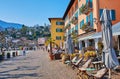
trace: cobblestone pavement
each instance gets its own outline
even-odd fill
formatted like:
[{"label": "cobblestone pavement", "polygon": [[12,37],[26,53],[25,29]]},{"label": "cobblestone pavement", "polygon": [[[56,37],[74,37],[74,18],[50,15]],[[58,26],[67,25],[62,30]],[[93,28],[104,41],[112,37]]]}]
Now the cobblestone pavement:
[{"label": "cobblestone pavement", "polygon": [[36,50],[38,51],[34,51],[29,53],[25,56],[21,56],[13,58],[9,60],[1,62],[0,65],[0,79],[75,79],[77,70],[73,70],[68,66],[64,64],[61,64],[63,63],[59,61],[61,60],[56,60],[52,61],[49,59],[48,54],[47,52],[40,50]]}]

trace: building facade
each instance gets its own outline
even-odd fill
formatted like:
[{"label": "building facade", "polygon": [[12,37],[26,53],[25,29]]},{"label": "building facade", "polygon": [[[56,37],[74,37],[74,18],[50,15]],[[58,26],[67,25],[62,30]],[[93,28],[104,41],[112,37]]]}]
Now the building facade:
[{"label": "building facade", "polygon": [[[65,12],[63,17],[65,24],[64,30],[65,34],[66,37],[71,34],[73,33],[71,32],[76,32],[78,41],[79,41],[79,50],[83,49],[81,48],[83,47],[94,46],[96,50],[97,48],[98,50],[98,43],[101,39],[100,33],[101,35],[101,30],[100,17],[103,11],[103,9],[108,9],[110,10],[111,20],[112,18],[112,23],[113,25],[119,22],[120,22],[120,15],[119,17],[120,12],[119,8],[120,2],[119,0],[113,1],[115,0],[71,0]],[[117,43],[119,39],[120,41],[119,34],[115,34],[115,38],[113,39],[117,39],[116,41]],[[120,47],[120,44],[119,45]]]},{"label": "building facade", "polygon": [[63,46],[64,38],[64,34],[63,30],[64,26],[64,20],[61,19],[63,18],[49,18],[49,20],[51,24],[50,30],[51,32],[51,37],[54,41],[55,45],[54,43],[53,46],[56,47],[56,44],[57,46],[62,48]]}]

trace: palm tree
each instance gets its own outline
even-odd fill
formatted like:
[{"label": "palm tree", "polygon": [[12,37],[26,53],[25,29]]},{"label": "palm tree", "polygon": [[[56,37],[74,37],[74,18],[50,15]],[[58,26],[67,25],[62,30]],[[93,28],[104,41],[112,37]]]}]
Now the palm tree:
[{"label": "palm tree", "polygon": [[50,44],[50,54],[52,54],[52,43],[53,45],[55,40],[51,39],[53,38],[48,38],[47,43]]}]

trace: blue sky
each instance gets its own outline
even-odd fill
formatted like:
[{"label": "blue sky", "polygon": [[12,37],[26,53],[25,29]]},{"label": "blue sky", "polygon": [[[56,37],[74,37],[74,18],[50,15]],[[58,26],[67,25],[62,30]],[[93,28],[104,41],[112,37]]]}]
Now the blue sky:
[{"label": "blue sky", "polygon": [[44,25],[44,23],[50,24],[48,20],[48,18],[53,17],[63,17],[63,15],[68,5],[70,0],[0,0],[0,20],[7,21],[7,22],[11,22],[23,24],[30,26],[32,26],[36,24],[43,25]]}]

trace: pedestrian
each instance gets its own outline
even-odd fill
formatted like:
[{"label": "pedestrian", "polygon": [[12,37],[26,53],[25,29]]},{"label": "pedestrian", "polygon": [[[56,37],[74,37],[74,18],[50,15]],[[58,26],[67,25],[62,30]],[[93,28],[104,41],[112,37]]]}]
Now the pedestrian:
[{"label": "pedestrian", "polygon": [[26,56],[26,50],[24,46],[23,51],[23,55]]}]

